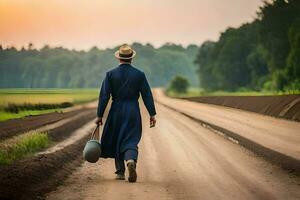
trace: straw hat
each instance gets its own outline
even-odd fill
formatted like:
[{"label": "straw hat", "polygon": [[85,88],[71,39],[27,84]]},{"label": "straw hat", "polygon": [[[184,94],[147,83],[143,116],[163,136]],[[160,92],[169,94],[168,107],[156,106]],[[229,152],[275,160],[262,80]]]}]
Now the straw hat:
[{"label": "straw hat", "polygon": [[121,59],[132,59],[136,54],[136,53],[129,45],[125,44],[121,46],[120,46],[119,50],[114,53],[116,54],[114,54],[116,58]]}]

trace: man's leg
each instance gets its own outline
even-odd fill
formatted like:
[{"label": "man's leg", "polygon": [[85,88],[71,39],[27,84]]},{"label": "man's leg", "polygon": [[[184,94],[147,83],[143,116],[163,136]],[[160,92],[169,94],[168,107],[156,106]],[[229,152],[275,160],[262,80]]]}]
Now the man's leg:
[{"label": "man's leg", "polygon": [[128,181],[131,182],[136,182],[137,177],[136,168],[136,164],[138,155],[138,151],[134,149],[129,149],[125,152],[124,157],[125,161],[126,159],[126,163],[128,170],[129,174]]},{"label": "man's leg", "polygon": [[125,180],[125,167],[124,160],[122,159],[115,158],[115,166],[116,170],[115,174],[117,174],[116,179],[121,180]]}]

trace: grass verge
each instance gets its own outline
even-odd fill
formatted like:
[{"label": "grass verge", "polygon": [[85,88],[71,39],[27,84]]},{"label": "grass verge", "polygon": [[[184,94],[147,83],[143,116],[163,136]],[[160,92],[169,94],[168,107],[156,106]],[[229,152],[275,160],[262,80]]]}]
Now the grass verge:
[{"label": "grass verge", "polygon": [[204,91],[203,89],[199,88],[189,88],[187,92],[188,93],[177,93],[173,91],[168,91],[167,94],[168,96],[177,98],[186,97],[206,96],[261,96],[280,95],[299,94],[300,94],[300,91],[237,91],[233,92],[225,91],[211,91],[213,92]]},{"label": "grass verge", "polygon": [[47,134],[48,133],[42,133],[32,132],[34,133],[29,133],[21,135],[11,139],[5,140],[0,143],[0,165],[6,165],[10,164],[15,161],[21,159],[25,157],[33,154],[45,148],[50,144],[50,140]]},{"label": "grass verge", "polygon": [[28,116],[38,115],[43,114],[55,112],[60,112],[63,110],[61,109],[57,109],[41,110],[35,110],[21,111],[17,113],[12,113],[6,112],[0,109],[0,122],[3,121],[5,121],[11,119],[16,119]]}]

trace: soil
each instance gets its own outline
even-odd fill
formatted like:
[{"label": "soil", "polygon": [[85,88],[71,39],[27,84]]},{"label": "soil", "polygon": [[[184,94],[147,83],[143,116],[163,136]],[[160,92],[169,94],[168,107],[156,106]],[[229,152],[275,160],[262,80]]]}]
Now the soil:
[{"label": "soil", "polygon": [[88,122],[92,121],[96,117],[96,113],[95,110],[87,110],[89,111],[85,111],[83,115],[79,118],[74,120],[67,123],[62,126],[56,128],[49,131],[48,134],[51,138],[51,141],[56,142],[61,141],[66,139],[74,132],[71,132],[80,127],[81,127]]},{"label": "soil", "polygon": [[33,130],[46,125],[51,124],[52,124],[59,121],[76,115],[82,112],[87,110],[87,108],[82,108],[84,109],[75,110],[67,112],[62,113],[56,112],[50,113],[34,116],[30,116],[19,119],[14,119],[2,122],[0,122],[0,140],[3,140],[23,133],[28,131]]},{"label": "soil", "polygon": [[[27,117],[22,119],[11,120],[0,123],[0,130],[4,130],[7,132],[1,132],[1,139],[10,137],[36,128],[43,129],[51,129],[47,131],[53,144],[46,150],[51,150],[53,147],[59,149],[55,151],[46,151],[24,159],[15,162],[11,165],[7,166],[0,166],[0,199],[41,199],[45,193],[51,191],[65,179],[76,167],[80,166],[81,162],[83,161],[81,152],[89,136],[86,129],[80,128],[89,122],[93,121],[96,116],[95,107],[83,108],[81,109],[71,110],[65,113],[51,113],[43,115]],[[73,140],[66,145],[61,145],[61,143],[65,144],[67,140]],[[73,137],[74,133],[80,136]],[[63,146],[63,148],[58,148],[55,146]],[[86,134],[83,138],[82,134]]]},{"label": "soil", "polygon": [[[0,166],[0,200],[28,199],[32,200],[37,199],[43,199],[44,194],[52,190],[57,186],[61,184],[64,179],[76,168],[82,163],[82,150],[90,134],[88,134],[72,144],[51,153],[39,154],[16,162],[8,166]],[[53,130],[49,133],[53,140],[56,141],[62,140],[71,135],[74,131],[88,122],[95,117],[94,112],[88,112],[87,116],[81,119],[79,119],[63,126]]]},{"label": "soil", "polygon": [[253,112],[258,113],[265,115],[282,118],[296,121],[300,121],[300,95],[282,95],[280,96],[206,96],[196,97],[182,98],[184,99],[201,103],[211,104],[225,106]]}]

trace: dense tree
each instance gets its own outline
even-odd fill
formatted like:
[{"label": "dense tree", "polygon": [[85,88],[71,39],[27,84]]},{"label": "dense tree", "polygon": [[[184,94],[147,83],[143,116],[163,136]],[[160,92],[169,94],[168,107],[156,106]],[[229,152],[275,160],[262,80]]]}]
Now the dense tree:
[{"label": "dense tree", "polygon": [[[29,44],[27,48],[22,48],[20,51],[12,47],[8,48],[0,48],[0,87],[4,88],[11,87],[21,87],[40,88],[57,87],[61,88],[80,87],[99,87],[106,71],[119,64],[113,55],[117,48],[101,50],[96,47],[91,48],[89,51],[80,51],[70,50],[60,47],[52,48],[47,45],[38,50],[34,48],[33,44]],[[133,43],[132,46],[137,51],[137,55],[133,62],[133,64],[142,70],[147,74],[149,81],[152,86],[165,86],[175,75],[180,74],[184,76],[189,77],[192,84],[196,85],[198,84],[196,72],[196,66],[193,62],[194,57],[197,53],[198,47],[192,44],[186,48],[179,45],[168,43],[159,48],[155,48],[150,44],[143,45],[139,43]]]},{"label": "dense tree", "polygon": [[288,82],[287,89],[294,89],[300,88],[300,17],[298,17],[298,18],[290,28],[288,33],[290,45],[291,46],[287,60],[286,77],[288,78]]},{"label": "dense tree", "polygon": [[199,64],[199,68],[198,69],[199,76],[200,86],[206,89],[207,90],[215,90],[217,87],[217,78],[215,77],[215,73],[213,73],[214,66],[213,68],[214,63],[212,62],[214,58],[213,57],[213,53],[212,49],[214,48],[215,43],[210,41],[207,41],[202,44],[199,50],[198,55],[195,61],[195,63]]},{"label": "dense tree", "polygon": [[300,0],[273,0],[272,2],[266,1],[258,13],[258,17],[252,23],[244,24],[238,28],[229,28],[222,33],[218,41],[213,43],[209,42],[204,43],[200,48],[195,62],[198,64],[198,68],[201,86],[207,90],[236,90],[240,88],[246,88],[258,90],[264,89],[277,90],[293,89],[300,90]]},{"label": "dense tree", "polygon": [[219,41],[215,43],[208,42],[203,44],[200,49],[196,61],[199,65],[199,69],[201,85],[203,87],[210,90],[225,89],[230,90],[234,90],[241,87],[246,87],[251,80],[251,68],[256,67],[247,65],[247,61],[252,64],[254,64],[254,60],[257,55],[253,55],[248,59],[251,53],[255,50],[257,41],[256,30],[257,29],[253,29],[254,24],[245,24],[238,29],[229,28],[225,32],[221,34]]}]

